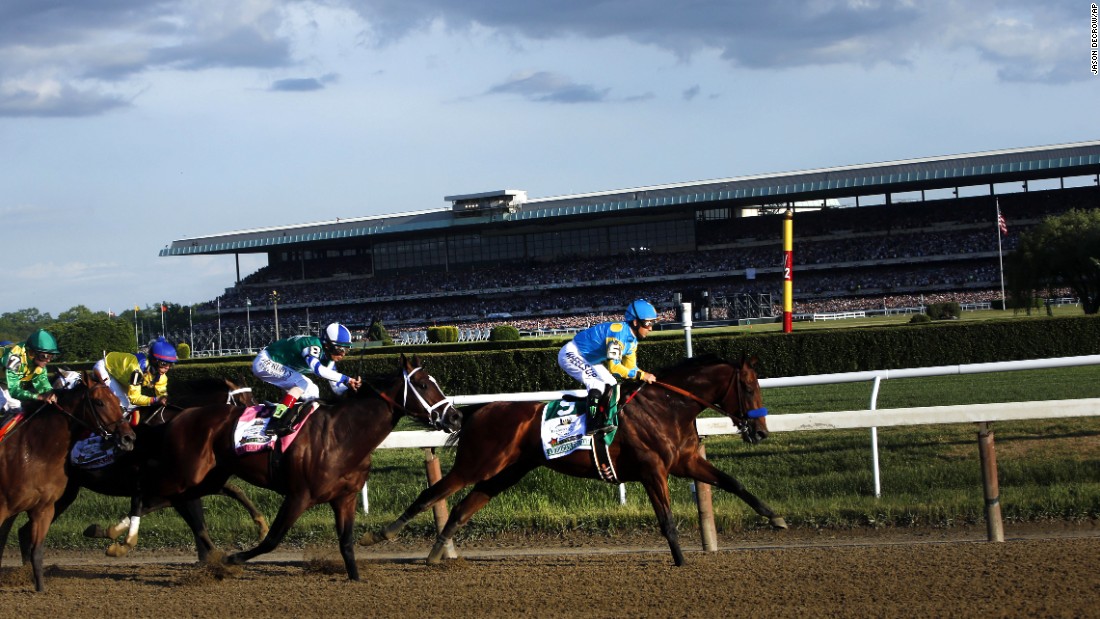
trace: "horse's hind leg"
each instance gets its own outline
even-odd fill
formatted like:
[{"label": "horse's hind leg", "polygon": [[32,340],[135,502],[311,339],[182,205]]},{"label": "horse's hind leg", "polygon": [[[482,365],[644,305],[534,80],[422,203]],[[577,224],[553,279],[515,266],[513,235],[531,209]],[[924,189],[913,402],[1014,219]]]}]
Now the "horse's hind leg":
[{"label": "horse's hind leg", "polygon": [[530,471],[532,467],[518,464],[514,464],[489,479],[477,483],[470,491],[451,511],[446,524],[438,535],[426,562],[430,564],[438,564],[443,558],[448,544],[453,537],[456,531],[466,524],[473,516],[496,496],[517,483]]},{"label": "horse's hind leg", "polygon": [[745,488],[742,483],[730,475],[718,469],[712,464],[700,456],[696,455],[688,462],[684,463],[682,472],[673,470],[673,474],[683,477],[688,477],[698,481],[716,486],[735,495],[743,501],[758,514],[769,519],[771,526],[776,529],[788,529],[784,519],[776,514],[773,509]]},{"label": "horse's hind leg", "polygon": [[358,569],[355,560],[354,549],[355,545],[354,532],[355,516],[358,494],[354,492],[329,502],[335,516],[336,533],[338,537],[339,549],[345,565],[349,580],[358,581],[359,577]]},{"label": "horse's hind leg", "polygon": [[262,540],[267,536],[270,529],[269,525],[265,517],[242,490],[231,484],[227,484],[218,492],[222,495],[234,499],[244,507],[259,530],[258,540]]}]

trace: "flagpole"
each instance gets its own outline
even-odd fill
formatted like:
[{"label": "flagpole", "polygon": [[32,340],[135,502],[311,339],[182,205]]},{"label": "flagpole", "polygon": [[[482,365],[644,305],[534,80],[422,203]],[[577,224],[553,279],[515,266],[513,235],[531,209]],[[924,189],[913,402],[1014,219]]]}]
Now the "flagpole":
[{"label": "flagpole", "polygon": [[997,235],[1000,272],[1000,278],[1002,298],[1002,310],[1007,310],[1004,280],[1003,254],[1002,247],[1002,217],[999,208],[999,199],[995,199],[997,219],[996,217],[995,234]]}]

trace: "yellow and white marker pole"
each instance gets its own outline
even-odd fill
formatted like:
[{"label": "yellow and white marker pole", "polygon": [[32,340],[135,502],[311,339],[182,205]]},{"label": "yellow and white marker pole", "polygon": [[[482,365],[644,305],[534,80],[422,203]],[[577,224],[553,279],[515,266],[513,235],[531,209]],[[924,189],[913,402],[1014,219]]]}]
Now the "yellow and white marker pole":
[{"label": "yellow and white marker pole", "polygon": [[783,225],[784,272],[783,297],[783,333],[790,333],[792,329],[793,297],[793,209],[788,208]]}]

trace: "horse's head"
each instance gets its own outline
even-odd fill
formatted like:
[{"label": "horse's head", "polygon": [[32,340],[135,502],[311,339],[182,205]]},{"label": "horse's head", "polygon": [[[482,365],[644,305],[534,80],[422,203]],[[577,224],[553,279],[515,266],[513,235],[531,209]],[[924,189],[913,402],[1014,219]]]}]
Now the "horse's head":
[{"label": "horse's head", "polygon": [[119,399],[105,382],[94,372],[85,372],[69,388],[57,392],[57,406],[101,437],[112,439],[117,447],[123,451],[130,451],[134,448],[135,432],[125,418]]},{"label": "horse's head", "polygon": [[451,400],[443,393],[436,380],[423,369],[416,355],[410,360],[402,353],[400,363],[404,381],[403,396],[400,403],[405,412],[411,417],[447,432],[455,432],[461,427],[462,415],[452,404]]},{"label": "horse's head", "polygon": [[754,356],[748,359],[744,358],[738,363],[732,363],[733,371],[728,389],[722,399],[723,410],[740,430],[743,440],[751,444],[756,444],[767,438],[769,433],[766,422],[767,409],[763,407],[761,392],[755,367],[758,359]]},{"label": "horse's head", "polygon": [[252,388],[247,386],[243,381],[236,382],[229,379],[224,379],[225,385],[228,391],[227,396],[226,403],[236,406],[250,407],[257,403],[252,393]]}]

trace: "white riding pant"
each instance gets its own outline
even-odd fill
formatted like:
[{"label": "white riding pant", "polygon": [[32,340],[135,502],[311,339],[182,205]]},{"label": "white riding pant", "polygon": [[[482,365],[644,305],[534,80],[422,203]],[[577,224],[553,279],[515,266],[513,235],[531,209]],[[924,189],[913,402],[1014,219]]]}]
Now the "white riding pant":
[{"label": "white riding pant", "polygon": [[308,401],[320,398],[320,391],[316,384],[298,371],[272,360],[265,349],[257,355],[252,365],[252,371],[255,376],[267,383],[278,387],[285,393],[296,387],[304,392],[299,401]]},{"label": "white riding pant", "polygon": [[13,398],[10,395],[3,387],[0,387],[0,411],[16,411],[21,410],[21,401]]},{"label": "white riding pant", "polygon": [[614,375],[602,364],[592,364],[586,361],[574,342],[570,341],[561,348],[558,355],[558,364],[568,375],[581,382],[587,390],[595,390],[603,392],[605,387],[617,385],[617,381]]},{"label": "white riding pant", "polygon": [[110,376],[105,366],[105,360],[101,359],[93,366],[93,369],[102,381],[106,383],[114,394],[118,397],[123,411],[128,412],[132,411],[136,406],[132,404],[129,398],[129,391],[128,386],[124,386]]}]

